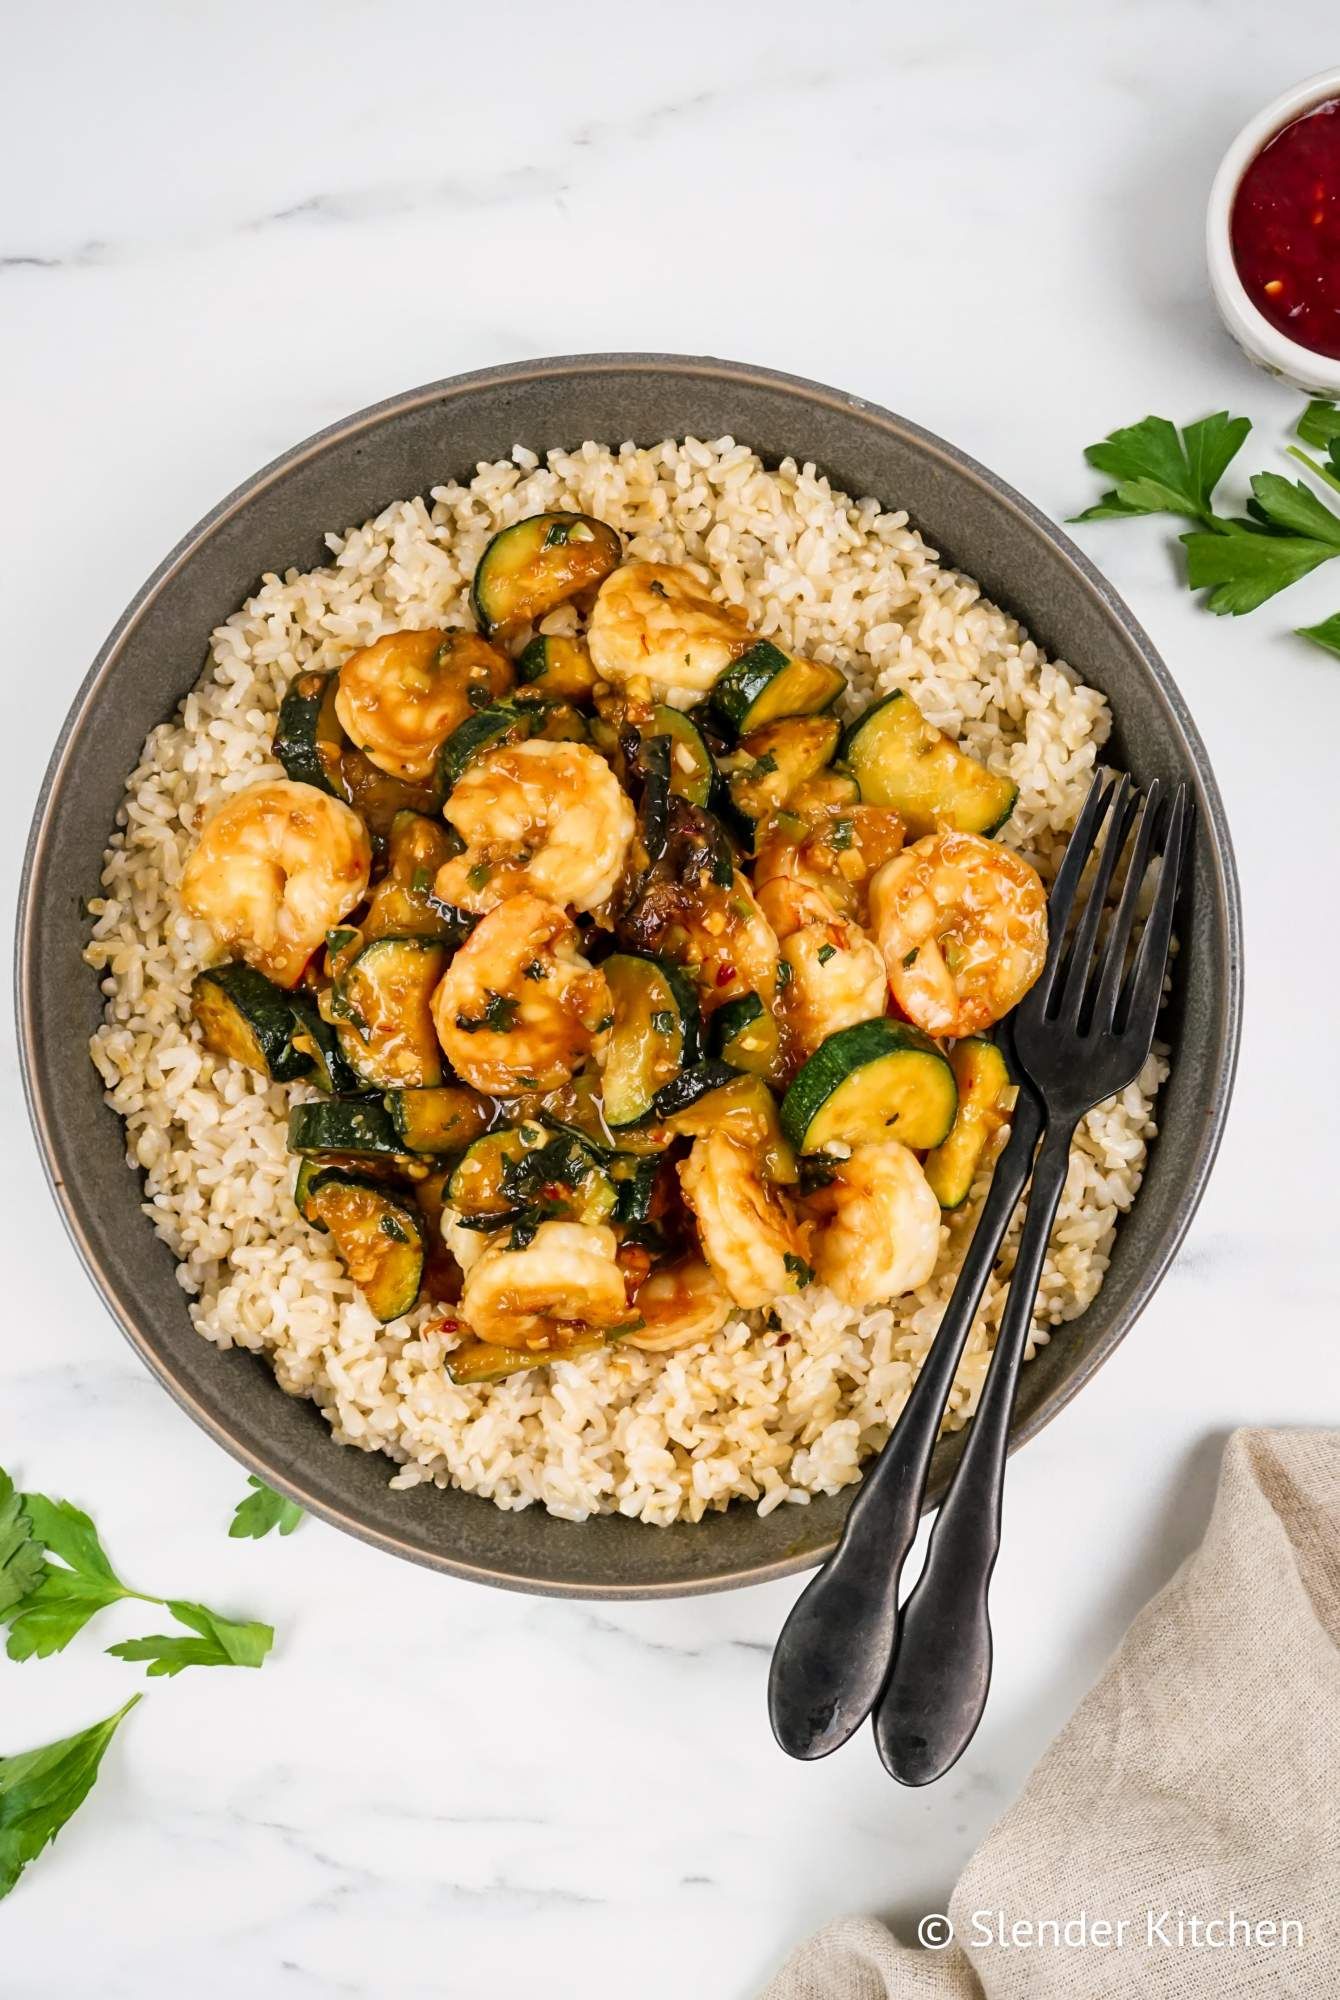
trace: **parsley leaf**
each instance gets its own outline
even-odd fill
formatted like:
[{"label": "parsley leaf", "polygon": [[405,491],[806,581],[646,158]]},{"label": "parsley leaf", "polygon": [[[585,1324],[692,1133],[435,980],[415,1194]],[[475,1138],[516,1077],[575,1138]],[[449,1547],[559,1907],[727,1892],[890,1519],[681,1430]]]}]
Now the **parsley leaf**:
[{"label": "parsley leaf", "polygon": [[1216,533],[1192,532],[1181,537],[1186,548],[1189,588],[1210,590],[1206,608],[1217,614],[1242,615],[1340,553],[1340,518],[1301,481],[1291,481],[1277,474],[1265,473],[1253,477],[1249,517],[1219,521]]},{"label": "parsley leaf", "polygon": [[80,1732],[36,1749],[0,1758],[0,1899],[12,1890],[24,1868],[42,1852],[82,1804],[96,1778],[103,1754],[125,1715],[142,1697],[136,1694],[114,1714]]},{"label": "parsley leaf", "polygon": [[788,1273],[795,1281],[798,1289],[805,1289],[813,1282],[815,1274],[813,1269],[806,1260],[794,1253],[784,1252],[783,1257],[784,1266]]},{"label": "parsley leaf", "polygon": [[117,1644],[107,1649],[112,1656],[128,1661],[148,1661],[148,1677],[172,1676],[191,1665],[260,1667],[273,1644],[273,1628],[265,1623],[228,1621],[201,1604],[181,1600],[167,1600],[164,1605],[176,1619],[200,1635],[194,1639],[158,1634]]},{"label": "parsley leaf", "polygon": [[1328,401],[1314,400],[1309,403],[1296,425],[1296,434],[1307,443],[1328,450],[1340,441],[1340,406]]},{"label": "parsley leaf", "polygon": [[304,1510],[295,1502],[274,1490],[254,1476],[248,1476],[248,1485],[256,1489],[237,1504],[229,1530],[230,1538],[262,1538],[277,1527],[282,1537],[291,1534],[304,1518]]},{"label": "parsley leaf", "polygon": [[817,955],[818,962],[820,966],[826,965],[830,960],[836,956],[836,947],[829,943],[825,943],[818,948]]},{"label": "parsley leaf", "polygon": [[1093,467],[1116,481],[1114,488],[1071,520],[1080,521],[1167,512],[1210,523],[1214,518],[1212,499],[1214,490],[1251,430],[1250,420],[1221,411],[1185,427],[1181,432],[1166,418],[1149,416],[1136,425],[1114,431],[1107,438],[1087,448],[1084,456]]},{"label": "parsley leaf", "polygon": [[53,1501],[38,1493],[20,1496],[34,1546],[60,1559],[59,1567],[44,1558],[32,1588],[5,1613],[9,1624],[8,1656],[15,1661],[48,1657],[64,1648],[98,1611],[124,1598],[138,1596],[115,1576],[89,1517],[66,1501]]},{"label": "parsley leaf", "polygon": [[1296,628],[1297,634],[1317,645],[1340,656],[1340,613],[1336,613],[1321,623],[1310,627]]},{"label": "parsley leaf", "polygon": [[[174,1672],[189,1664],[260,1664],[273,1641],[270,1626],[233,1622],[189,1601],[160,1599],[131,1589],[115,1574],[90,1517],[70,1503],[35,1493],[15,1494],[10,1478],[0,1469],[0,1583],[7,1593],[0,1600],[0,1621],[9,1624],[7,1649],[10,1659],[44,1658],[63,1650],[97,1612],[120,1600],[133,1600],[164,1607],[199,1636],[191,1640],[155,1637],[106,1649],[114,1656],[126,1659],[157,1659],[165,1646],[178,1665],[151,1667],[150,1672]],[[6,1823],[0,1796],[0,1840]],[[28,1538],[14,1542],[22,1525]]]},{"label": "parsley leaf", "polygon": [[1294,446],[1288,447],[1289,455],[1305,466],[1333,489],[1340,493],[1340,433],[1330,441],[1327,465],[1320,463],[1309,454]]},{"label": "parsley leaf", "polygon": [[22,1506],[22,1496],[17,1493],[7,1473],[0,1467],[0,1617],[29,1595],[39,1582],[44,1565],[41,1544],[32,1538],[31,1524]]}]

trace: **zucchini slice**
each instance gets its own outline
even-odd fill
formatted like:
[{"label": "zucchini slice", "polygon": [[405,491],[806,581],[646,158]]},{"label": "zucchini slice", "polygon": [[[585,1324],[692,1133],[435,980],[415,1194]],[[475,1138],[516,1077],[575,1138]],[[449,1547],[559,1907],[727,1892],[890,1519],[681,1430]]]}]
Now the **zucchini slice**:
[{"label": "zucchini slice", "polygon": [[557,635],[537,635],[525,648],[515,663],[518,681],[548,695],[568,701],[580,701],[588,698],[600,680],[585,644],[578,638]]},{"label": "zucchini slice", "polygon": [[194,979],[191,990],[191,1012],[200,1028],[205,1045],[212,1053],[242,1064],[282,1083],[307,1076],[314,1067],[313,1055],[295,1036],[299,1023],[292,995],[273,984],[263,973],[240,961],[203,970]]},{"label": "zucchini slice", "polygon": [[436,776],[430,781],[414,782],[384,772],[360,750],[350,745],[344,752],[341,762],[341,795],[368,827],[375,855],[381,858],[387,851],[395,817],[404,810],[432,817],[441,806]]},{"label": "zucchini slice", "polygon": [[310,1208],[308,1199],[317,1178],[331,1169],[316,1158],[305,1157],[300,1160],[293,1192],[294,1203],[300,1215],[314,1228],[326,1233],[327,1227]]},{"label": "zucchini slice", "polygon": [[588,1224],[602,1223],[615,1212],[617,1196],[613,1180],[587,1148],[569,1134],[551,1135],[539,1125],[529,1123],[483,1136],[469,1147],[453,1171],[446,1187],[449,1201],[467,1221],[503,1221],[527,1213],[536,1220],[563,1219]]},{"label": "zucchini slice", "polygon": [[295,1048],[310,1058],[311,1068],[310,1081],[330,1095],[356,1095],[360,1089],[360,1080],[347,1062],[340,1047],[336,1029],[322,1017],[317,1007],[294,995],[289,995],[294,1021],[292,1040]]},{"label": "zucchini slice", "polygon": [[351,1279],[358,1286],[376,1318],[385,1324],[411,1311],[419,1295],[425,1252],[422,1220],[413,1207],[384,1186],[337,1170],[315,1174],[304,1193],[304,1211],[316,1227],[329,1231]]},{"label": "zucchini slice", "polygon": [[306,783],[335,796],[345,797],[341,763],[347,743],[335,709],[338,673],[306,669],[294,678],[281,704],[274,734],[274,752],[291,781]]},{"label": "zucchini slice", "polygon": [[448,943],[459,939],[459,929],[444,906],[435,901],[432,891],[438,870],[447,859],[462,849],[459,838],[443,821],[402,810],[393,817],[388,838],[387,871],[373,889],[361,929],[366,941],[388,936],[421,936]]},{"label": "zucchini slice", "polygon": [[541,1098],[537,1108],[538,1114],[550,1128],[576,1136],[590,1150],[604,1157],[614,1151],[641,1156],[663,1152],[669,1145],[673,1136],[663,1125],[653,1124],[621,1129],[616,1137],[606,1121],[598,1076],[592,1071],[581,1072],[569,1082]]},{"label": "zucchini slice", "polygon": [[728,789],[733,806],[752,831],[790,803],[798,791],[827,767],[835,754],[842,730],[835,716],[786,717],[749,733],[739,744],[738,761],[728,775]]},{"label": "zucchini slice", "polygon": [[446,968],[448,953],[442,944],[424,937],[380,937],[365,945],[335,974],[332,1001],[342,1052],[363,1083],[380,1088],[420,1088],[438,1086],[443,1080],[442,1054],[431,1012],[431,997]]},{"label": "zucchini slice", "polygon": [[952,1066],[933,1041],[914,1026],[887,1018],[859,1023],[829,1035],[805,1063],[788,1090],[781,1106],[781,1129],[798,1152],[813,1153],[834,1142],[850,1145],[894,1137],[918,1151],[939,1146],[952,1128],[957,1102],[957,1087]]},{"label": "zucchini slice", "polygon": [[842,669],[798,658],[767,640],[759,640],[719,676],[712,690],[711,704],[738,735],[748,734],[783,717],[812,715],[830,707],[848,684]]},{"label": "zucchini slice", "polygon": [[953,1126],[944,1141],[930,1153],[923,1164],[927,1180],[944,1210],[958,1209],[967,1198],[986,1148],[1007,1117],[1003,1102],[1011,1083],[1008,1067],[999,1046],[984,1037],[966,1037],[954,1045],[949,1057],[958,1089],[958,1104]]},{"label": "zucchini slice", "polygon": [[522,519],[494,536],[483,551],[472,581],[471,602],[481,630],[487,638],[537,621],[565,601],[598,586],[622,559],[622,540],[614,529],[596,518],[569,512],[548,512]]},{"label": "zucchini slice", "polygon": [[794,1151],[780,1123],[776,1100],[761,1077],[736,1072],[719,1062],[706,1062],[674,1082],[658,1095],[657,1111],[673,1135],[698,1137],[723,1124],[736,1130],[758,1148],[765,1175],[777,1182],[794,1183],[799,1175]]},{"label": "zucchini slice", "polygon": [[448,1085],[388,1092],[383,1100],[397,1136],[406,1151],[433,1155],[460,1152],[486,1133],[495,1115],[492,1104],[464,1085]]},{"label": "zucchini slice", "polygon": [[445,1357],[444,1369],[448,1379],[459,1387],[495,1381],[513,1374],[595,1351],[605,1346],[609,1335],[590,1333],[544,1349],[514,1349],[483,1342],[464,1343]]},{"label": "zucchini slice", "polygon": [[383,1104],[369,1099],[328,1098],[293,1106],[289,1115],[287,1144],[290,1152],[319,1159],[324,1165],[334,1165],[336,1161],[355,1163],[360,1172],[366,1168],[421,1178],[428,1172],[425,1162],[406,1151]]},{"label": "zucchini slice", "polygon": [[717,1055],[734,1070],[758,1075],[771,1082],[780,1076],[784,1054],[781,1027],[776,1017],[756,993],[749,993],[725,1004],[713,1017],[713,1040]]},{"label": "zucchini slice", "polygon": [[689,715],[668,705],[656,704],[650,725],[643,731],[644,735],[669,738],[669,791],[700,807],[708,806],[716,775],[715,764],[701,731]]},{"label": "zucchini slice", "polygon": [[604,1118],[612,1130],[637,1123],[650,1112],[658,1091],[684,1068],[697,1062],[700,1050],[699,1008],[691,985],[678,968],[664,960],[616,952],[602,964],[610,990],[614,1014],[603,1063]]},{"label": "zucchini slice", "polygon": [[443,744],[438,763],[437,784],[439,798],[445,800],[473,759],[488,750],[534,736],[553,741],[586,741],[590,733],[585,719],[568,702],[556,700],[537,692],[523,691],[480,710],[460,723]]},{"label": "zucchini slice", "polygon": [[855,775],[864,802],[897,808],[913,840],[947,825],[958,831],[988,836],[996,832],[1011,815],[1019,790],[1010,780],[987,769],[928,721],[906,692],[899,689],[870,708],[846,729],[841,754]]}]

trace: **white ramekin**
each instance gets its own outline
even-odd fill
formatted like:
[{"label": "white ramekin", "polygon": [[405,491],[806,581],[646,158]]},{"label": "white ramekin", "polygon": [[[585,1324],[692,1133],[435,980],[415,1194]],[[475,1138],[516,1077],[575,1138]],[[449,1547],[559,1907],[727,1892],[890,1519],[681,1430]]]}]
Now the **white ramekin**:
[{"label": "white ramekin", "polygon": [[1211,288],[1225,325],[1252,362],[1303,390],[1329,398],[1340,397],[1340,359],[1321,355],[1287,337],[1254,306],[1241,280],[1232,253],[1230,226],[1234,200],[1245,169],[1279,130],[1318,104],[1340,96],[1340,68],[1334,68],[1302,81],[1275,99],[1243,127],[1224,155],[1212,185],[1207,214],[1207,259]]}]

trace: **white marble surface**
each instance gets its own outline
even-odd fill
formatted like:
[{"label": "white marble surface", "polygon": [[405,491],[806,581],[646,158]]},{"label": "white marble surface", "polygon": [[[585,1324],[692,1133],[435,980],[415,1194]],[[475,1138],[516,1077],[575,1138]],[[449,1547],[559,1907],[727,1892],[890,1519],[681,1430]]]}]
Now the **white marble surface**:
[{"label": "white marble surface", "polygon": [[[1243,363],[1212,319],[1199,258],[1202,204],[1218,151],[1256,105],[1335,55],[1330,1],[1061,5],[813,6],[366,6],[74,5],[9,12],[0,89],[0,378],[3,382],[5,908],[41,767],[73,689],[124,602],[183,529],[259,463],[319,425],[405,385],[508,358],[605,348],[713,351],[841,383],[955,438],[1059,518],[1092,494],[1081,446],[1152,407],[1186,420],[1223,404],[1256,417],[1255,463],[1268,463],[1295,403]],[[884,1912],[907,1929],[948,1887],[1129,1622],[1201,1531],[1223,1434],[1239,1422],[1336,1420],[1337,1233],[1328,1219],[1333,1133],[1335,743],[1340,739],[1340,664],[1280,635],[1340,606],[1340,575],[1320,575],[1250,621],[1212,621],[1179,590],[1162,528],[1120,524],[1080,532],[1164,651],[1209,742],[1238,838],[1251,969],[1242,1080],[1218,1172],[1177,1267],[1123,1352],[1011,1470],[1006,1544],[994,1596],[1000,1662],[986,1725],[956,1773],[926,1796],[894,1789],[863,1739],[820,1768],[793,1767],[771,1745],[763,1704],[768,1651],[795,1584],[670,1605],[592,1608],[491,1594],[401,1566],[309,1521],[291,1541],[238,1545],[224,1531],[243,1476],[152,1383],[95,1302],[39,1178],[5,1025],[0,1219],[8,1297],[0,1359],[0,1458],[26,1482],[89,1503],[129,1577],[274,1619],[280,1642],[263,1674],[196,1672],[155,1689],[122,1733],[91,1801],[3,1908],[0,1982],[8,2000],[329,1995],[744,1997],[807,1929],[845,1910]],[[138,1627],[113,1613],[56,1662],[0,1667],[0,1749],[25,1747],[113,1708],[133,1681],[100,1647]]]}]

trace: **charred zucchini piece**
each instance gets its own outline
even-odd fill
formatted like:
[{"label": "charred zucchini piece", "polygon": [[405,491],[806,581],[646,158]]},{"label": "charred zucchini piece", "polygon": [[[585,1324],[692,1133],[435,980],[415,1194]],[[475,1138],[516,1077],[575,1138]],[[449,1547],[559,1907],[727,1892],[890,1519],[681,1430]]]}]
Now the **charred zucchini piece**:
[{"label": "charred zucchini piece", "polygon": [[497,533],[487,545],[474,574],[470,599],[481,630],[487,638],[539,620],[563,602],[598,586],[622,559],[622,542],[616,530],[592,517],[568,512],[551,512],[528,517]]},{"label": "charred zucchini piece", "polygon": [[473,1141],[451,1173],[447,1186],[447,1200],[466,1218],[496,1217],[500,1222],[519,1208],[504,1187],[505,1171],[544,1146],[549,1136],[539,1124],[526,1123],[487,1134]]},{"label": "charred zucchini piece", "polygon": [[775,1098],[761,1077],[736,1072],[721,1062],[707,1062],[658,1093],[657,1112],[674,1135],[697,1137],[725,1124],[757,1147],[764,1171],[773,1181],[795,1183],[798,1173],[794,1151],[782,1129]]},{"label": "charred zucchini piece", "polygon": [[759,640],[719,676],[712,690],[711,704],[740,737],[784,717],[813,715],[830,707],[846,686],[846,677],[840,668],[798,658],[769,641]]},{"label": "charred zucchini piece", "polygon": [[696,1062],[700,1051],[699,1007],[691,985],[679,969],[665,960],[618,952],[604,961],[603,970],[610,988],[614,1017],[603,1062],[603,1098],[605,1119],[613,1130],[640,1122],[650,1111],[658,1091],[684,1068]]},{"label": "charred zucchini piece", "polygon": [[583,640],[560,635],[536,635],[517,658],[516,669],[518,681],[542,693],[568,701],[580,701],[588,698],[600,680]]},{"label": "charred zucchini piece", "polygon": [[204,970],[192,981],[191,1011],[211,1052],[242,1064],[281,1083],[307,1076],[314,1067],[312,1054],[295,1040],[295,1009],[292,996],[272,983],[263,973],[239,961]]},{"label": "charred zucchini piece", "polygon": [[387,853],[393,821],[404,810],[432,817],[441,805],[436,779],[417,783],[384,772],[359,750],[349,745],[341,760],[341,795],[368,827],[375,855],[379,858]]},{"label": "charred zucchini piece", "polygon": [[547,1348],[514,1349],[483,1342],[465,1342],[446,1356],[444,1366],[448,1379],[461,1387],[498,1380],[513,1374],[596,1351],[605,1345],[612,1335],[590,1333]]},{"label": "charred zucchini piece", "polygon": [[358,1286],[376,1318],[385,1324],[411,1311],[418,1297],[424,1262],[424,1237],[421,1219],[412,1205],[381,1184],[336,1170],[313,1175],[304,1197],[304,1211],[315,1226],[329,1232],[352,1281]]},{"label": "charred zucchini piece", "polygon": [[327,1227],[310,1208],[308,1198],[317,1179],[323,1174],[332,1170],[318,1159],[305,1157],[300,1160],[293,1193],[294,1203],[300,1215],[312,1226],[325,1233]]},{"label": "charred zucchini piece", "polygon": [[989,837],[1009,818],[1019,791],[1012,781],[987,769],[927,720],[907,693],[900,689],[874,705],[847,728],[841,752],[857,780],[864,801],[898,809],[913,840],[944,826]]},{"label": "charred zucchini piece", "polygon": [[294,678],[281,704],[274,735],[274,752],[291,780],[307,783],[338,797],[345,797],[341,763],[347,743],[335,709],[338,673],[305,669]]},{"label": "charred zucchini piece", "polygon": [[295,1048],[310,1058],[312,1067],[308,1080],[331,1095],[355,1095],[361,1088],[360,1080],[347,1062],[340,1047],[336,1029],[322,1017],[317,1006],[298,996],[289,995],[294,1020],[293,1043]]},{"label": "charred zucchini piece", "polygon": [[734,1070],[758,1075],[770,1082],[780,1076],[783,1054],[781,1029],[776,1017],[756,993],[750,993],[725,1004],[713,1017],[713,1040],[717,1055]]},{"label": "charred zucchini piece", "polygon": [[396,812],[389,831],[386,872],[374,888],[360,929],[366,941],[386,936],[421,936],[444,942],[455,942],[461,934],[449,911],[433,899],[433,885],[440,866],[462,847],[458,836],[445,822],[412,811]]},{"label": "charred zucchini piece", "polygon": [[716,775],[715,763],[701,731],[689,715],[664,704],[659,704],[654,707],[651,724],[643,733],[655,737],[669,738],[669,788],[672,794],[686,799],[695,806],[706,807],[711,796]]},{"label": "charred zucchini piece", "polygon": [[387,1092],[383,1100],[397,1135],[406,1151],[434,1155],[461,1152],[487,1131],[495,1115],[492,1103],[465,1086],[448,1084],[440,1086]]},{"label": "charred zucchini piece", "polygon": [[952,1128],[957,1102],[957,1087],[950,1063],[930,1038],[910,1024],[881,1019],[859,1023],[828,1036],[808,1059],[789,1088],[781,1106],[781,1125],[786,1136],[799,1153],[813,1153],[836,1141],[849,1146],[894,1137],[917,1151],[939,1146]]},{"label": "charred zucchini piece", "polygon": [[530,1123],[486,1135],[470,1146],[449,1177],[448,1200],[468,1220],[495,1219],[500,1226],[507,1218],[527,1213],[537,1220],[561,1219],[590,1224],[603,1222],[615,1211],[616,1197],[613,1181],[591,1152],[571,1134],[552,1135],[539,1125]]},{"label": "charred zucchini piece", "polygon": [[959,1092],[955,1120],[945,1140],[929,1154],[924,1163],[925,1175],[943,1210],[957,1209],[967,1198],[987,1146],[1009,1116],[1003,1103],[1011,1084],[1008,1067],[999,1046],[983,1037],[967,1037],[955,1044],[949,1057]]},{"label": "charred zucchini piece", "polygon": [[539,1100],[538,1113],[546,1125],[557,1131],[569,1133],[601,1157],[615,1150],[640,1155],[658,1154],[669,1146],[672,1136],[664,1126],[657,1124],[621,1129],[616,1136],[611,1130],[605,1117],[599,1077],[588,1070]]},{"label": "charred zucchini piece", "polygon": [[438,793],[445,800],[473,758],[501,745],[534,737],[554,741],[586,741],[590,732],[582,715],[567,702],[553,699],[538,692],[523,690],[471,715],[454,730],[443,745],[438,764]]},{"label": "charred zucchini piece", "polygon": [[840,739],[840,725],[833,716],[789,717],[754,731],[742,740],[727,779],[730,801],[753,838],[764,823],[791,803],[792,799],[830,763]]},{"label": "charred zucchini piece", "polygon": [[334,1165],[335,1161],[356,1163],[360,1171],[367,1166],[417,1179],[428,1171],[424,1162],[406,1151],[382,1102],[366,1099],[330,1098],[293,1106],[289,1114],[288,1151]]},{"label": "charred zucchini piece", "polygon": [[443,1078],[442,1054],[431,1014],[431,997],[446,967],[448,955],[444,945],[424,937],[383,937],[366,944],[334,974],[332,1001],[342,1052],[363,1083],[378,1088],[422,1088],[440,1085]]}]

